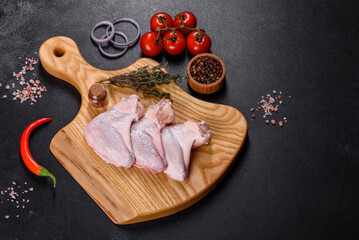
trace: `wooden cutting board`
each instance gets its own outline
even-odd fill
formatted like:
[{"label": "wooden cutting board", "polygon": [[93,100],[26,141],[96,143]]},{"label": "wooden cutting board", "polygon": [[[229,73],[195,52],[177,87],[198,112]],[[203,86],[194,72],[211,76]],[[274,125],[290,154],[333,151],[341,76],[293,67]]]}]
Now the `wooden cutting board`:
[{"label": "wooden cutting board", "polygon": [[[39,50],[39,54],[42,65],[51,75],[69,82],[81,93],[82,100],[79,112],[73,121],[59,131],[52,140],[50,146],[51,151],[58,160],[93,199],[116,224],[127,224],[145,221],[162,217],[181,211],[198,201],[211,191],[222,178],[231,165],[244,142],[247,132],[247,122],[243,115],[237,110],[231,107],[202,101],[191,96],[175,84],[166,85],[160,88],[170,93],[177,122],[182,123],[190,118],[197,121],[205,120],[210,126],[213,137],[210,144],[198,148],[192,151],[189,177],[186,181],[178,182],[169,178],[163,173],[154,174],[143,169],[132,167],[130,169],[118,168],[101,160],[87,144],[84,138],[83,131],[87,123],[99,114],[109,109],[122,98],[134,93],[132,90],[106,85],[110,102],[105,109],[95,109],[90,107],[87,96],[89,87],[98,80],[105,79],[115,75],[126,73],[146,65],[151,67],[157,65],[157,61],[147,58],[142,58],[126,68],[114,71],[106,71],[98,69],[88,64],[81,55],[78,47],[74,41],[66,37],[58,36],[49,39],[43,43]],[[158,99],[143,96],[139,93],[145,107],[156,103]]]}]

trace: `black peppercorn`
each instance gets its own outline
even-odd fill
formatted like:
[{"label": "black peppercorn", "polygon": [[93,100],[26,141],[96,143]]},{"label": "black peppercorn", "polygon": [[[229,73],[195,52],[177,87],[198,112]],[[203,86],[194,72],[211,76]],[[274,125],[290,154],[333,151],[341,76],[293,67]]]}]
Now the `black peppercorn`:
[{"label": "black peppercorn", "polygon": [[201,57],[194,60],[190,69],[190,72],[194,80],[200,83],[207,84],[213,83],[217,81],[221,78],[222,72],[222,67],[220,63],[215,59],[210,57]]}]

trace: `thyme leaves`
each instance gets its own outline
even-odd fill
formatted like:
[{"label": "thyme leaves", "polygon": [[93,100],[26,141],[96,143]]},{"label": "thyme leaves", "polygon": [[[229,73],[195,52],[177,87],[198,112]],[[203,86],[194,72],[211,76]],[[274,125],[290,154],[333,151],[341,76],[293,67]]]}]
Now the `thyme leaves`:
[{"label": "thyme leaves", "polygon": [[163,71],[163,65],[159,64],[159,65],[153,67],[145,66],[131,72],[111,77],[110,78],[98,81],[98,83],[105,84],[110,84],[121,87],[134,89],[136,91],[142,91],[146,95],[151,95],[160,98],[166,98],[170,99],[170,93],[162,92],[154,87],[159,85],[168,84],[172,82],[176,83],[187,79],[187,76],[182,76],[178,74],[170,74]]}]

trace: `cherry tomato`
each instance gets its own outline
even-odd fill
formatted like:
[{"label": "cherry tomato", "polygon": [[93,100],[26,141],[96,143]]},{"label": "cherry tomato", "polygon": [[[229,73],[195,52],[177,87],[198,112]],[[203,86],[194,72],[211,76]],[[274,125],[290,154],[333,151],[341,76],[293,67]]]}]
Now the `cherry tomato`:
[{"label": "cherry tomato", "polygon": [[[182,12],[176,15],[173,22],[173,27],[182,27],[195,28],[197,25],[197,20],[195,16],[195,15],[190,12],[185,12],[187,11],[183,12]],[[182,29],[178,30],[180,31],[186,36],[191,32],[193,32],[190,30]],[[181,15],[183,19],[183,24],[181,24]]]},{"label": "cherry tomato", "polygon": [[[203,35],[202,39],[199,39],[199,33],[198,31],[194,31],[188,35],[187,38],[187,47],[190,52],[194,55],[200,54],[201,53],[205,53],[209,51],[211,47],[211,41],[210,37],[206,34],[204,32],[204,37]],[[200,33],[203,34],[203,32]]]},{"label": "cherry tomato", "polygon": [[[154,31],[158,29],[162,29],[165,28],[165,24],[160,20],[162,19],[164,20],[167,26],[168,27],[172,27],[173,25],[172,17],[168,14],[163,12],[159,12],[152,16],[152,17],[150,21],[150,25],[151,31]],[[161,36],[163,36],[167,31],[161,31]]]},{"label": "cherry tomato", "polygon": [[[148,32],[144,34],[143,34],[140,40],[140,46],[143,53],[148,56],[156,56],[162,52],[163,47],[161,43],[156,43],[155,41],[158,35],[158,33],[156,32]],[[159,36],[159,41],[161,40],[161,36]]]},{"label": "cherry tomato", "polygon": [[[166,52],[172,55],[177,55],[183,52],[186,46],[186,41],[184,35],[180,32],[176,30],[173,34],[173,31],[167,32],[164,36],[163,44]],[[174,40],[169,40],[169,39],[173,39]]]}]

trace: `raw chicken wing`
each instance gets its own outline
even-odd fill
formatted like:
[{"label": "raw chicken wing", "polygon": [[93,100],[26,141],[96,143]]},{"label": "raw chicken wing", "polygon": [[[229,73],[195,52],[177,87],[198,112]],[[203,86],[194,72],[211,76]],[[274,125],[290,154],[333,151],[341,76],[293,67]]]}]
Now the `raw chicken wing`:
[{"label": "raw chicken wing", "polygon": [[124,98],[111,109],[99,115],[86,125],[84,134],[85,138],[90,147],[105,161],[113,164],[118,167],[124,167],[128,168],[132,166],[134,162],[134,156],[130,136],[130,129],[132,122],[137,121],[142,117],[145,111],[143,106],[138,96],[132,94],[129,98]]},{"label": "raw chicken wing", "polygon": [[165,159],[165,155],[162,144],[161,133],[161,129],[165,127],[165,125],[170,123],[174,121],[174,114],[172,109],[172,105],[171,101],[167,99],[162,99],[158,104],[150,106],[147,110],[144,117],[136,123],[132,125],[131,130],[131,138],[136,160],[135,161],[135,165],[155,173],[163,171],[167,167],[167,163]]},{"label": "raw chicken wing", "polygon": [[162,130],[162,136],[163,146],[165,151],[165,155],[168,165],[167,169],[164,172],[170,177],[178,181],[182,181],[186,179],[188,175],[188,171],[190,160],[191,149],[198,147],[209,142],[211,138],[211,134],[209,130],[209,126],[203,121],[199,123],[191,120],[189,120],[182,124],[167,127]]}]

